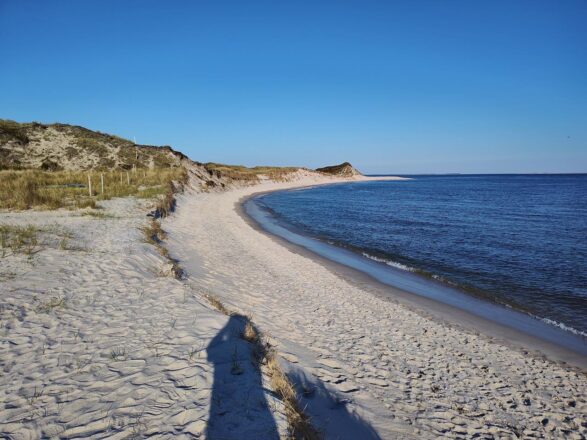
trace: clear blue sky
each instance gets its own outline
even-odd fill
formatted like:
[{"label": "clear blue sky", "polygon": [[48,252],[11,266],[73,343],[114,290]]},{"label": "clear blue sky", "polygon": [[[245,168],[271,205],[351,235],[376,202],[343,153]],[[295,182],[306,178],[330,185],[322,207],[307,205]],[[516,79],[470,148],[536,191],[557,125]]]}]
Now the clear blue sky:
[{"label": "clear blue sky", "polygon": [[587,172],[587,0],[388,1],[131,1],[54,1],[0,0],[0,117],[22,121],[65,122],[123,136],[144,144],[171,145],[197,160],[253,165],[258,164],[320,166],[348,160],[365,172],[413,173],[446,172]]}]

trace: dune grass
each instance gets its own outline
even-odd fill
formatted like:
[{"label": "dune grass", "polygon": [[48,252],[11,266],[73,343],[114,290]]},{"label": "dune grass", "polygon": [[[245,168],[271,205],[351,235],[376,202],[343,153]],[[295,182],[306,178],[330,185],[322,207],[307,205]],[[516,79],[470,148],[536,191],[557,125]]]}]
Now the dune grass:
[{"label": "dune grass", "polygon": [[253,322],[251,316],[244,316],[228,309],[217,298],[210,294],[203,295],[213,307],[225,315],[240,317],[245,320],[241,338],[252,345],[253,364],[260,370],[264,367],[266,373],[269,377],[271,388],[283,403],[290,430],[291,438],[307,440],[323,440],[323,434],[313,426],[309,416],[305,413],[305,409],[301,407],[299,398],[292,382],[288,377],[279,363],[277,350],[259,330]]},{"label": "dune grass", "polygon": [[0,256],[4,257],[9,249],[13,254],[22,253],[29,255],[33,254],[39,245],[39,235],[40,229],[32,225],[20,226],[0,224]]},{"label": "dune grass", "polygon": [[81,248],[70,246],[70,242],[74,237],[72,232],[56,224],[47,226],[40,227],[32,224],[18,225],[0,223],[0,259],[10,255],[23,254],[31,257],[35,254],[46,248],[51,248],[63,250],[82,250]]},{"label": "dune grass", "polygon": [[265,176],[270,179],[277,181],[284,180],[287,175],[300,169],[295,167],[280,167],[258,166],[250,168],[239,165],[231,165],[212,163],[206,163],[204,166],[208,171],[214,173],[220,177],[223,177],[234,180],[257,182],[261,176]]},{"label": "dune grass", "polygon": [[[0,171],[0,209],[22,210],[31,209],[83,208],[90,207],[95,208],[97,201],[110,199],[114,197],[137,196],[135,197],[150,198],[161,196],[168,197],[168,193],[173,192],[173,181],[184,183],[187,179],[187,171],[181,167],[171,168],[139,169],[128,171],[94,171],[82,172],[27,170],[20,170]],[[89,186],[91,181],[91,194]],[[102,190],[102,178],[104,183]]]}]

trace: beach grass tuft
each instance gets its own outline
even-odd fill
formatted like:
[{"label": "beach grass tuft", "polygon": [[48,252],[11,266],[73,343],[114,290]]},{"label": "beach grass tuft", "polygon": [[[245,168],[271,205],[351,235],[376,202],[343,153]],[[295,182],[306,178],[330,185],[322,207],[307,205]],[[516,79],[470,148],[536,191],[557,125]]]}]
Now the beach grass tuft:
[{"label": "beach grass tuft", "polygon": [[31,255],[39,249],[40,245],[39,235],[40,229],[32,225],[20,226],[1,224],[0,227],[0,256],[4,257],[9,249],[13,253],[11,254],[22,253],[27,255]]},{"label": "beach grass tuft", "polygon": [[42,313],[50,313],[51,311],[65,307],[66,303],[65,298],[61,297],[52,297],[47,301],[38,305],[37,312]]},{"label": "beach grass tuft", "polygon": [[[284,372],[279,363],[278,355],[275,349],[267,340],[257,328],[252,321],[250,316],[245,316],[245,325],[241,337],[245,340],[253,345],[253,362],[260,371],[263,365],[270,379],[271,388],[284,404],[286,416],[289,424],[291,437],[307,440],[317,440],[322,438],[321,434],[312,424],[309,418],[300,405],[297,393],[292,383]],[[222,305],[222,309],[226,310]]]},{"label": "beach grass tuft", "polygon": [[140,229],[144,236],[145,242],[157,246],[165,239],[167,235],[160,225],[159,221],[152,219],[148,224],[140,228]]},{"label": "beach grass tuft", "polygon": [[297,393],[291,381],[284,372],[279,363],[278,355],[275,349],[262,335],[253,324],[248,316],[243,333],[243,338],[254,345],[254,359],[258,367],[265,366],[265,370],[270,378],[271,389],[278,396],[285,406],[285,413],[289,424],[291,437],[307,440],[316,440],[324,438],[322,435],[312,424],[309,417],[300,406]]},{"label": "beach grass tuft", "polygon": [[111,359],[115,361],[120,361],[125,359],[126,357],[126,347],[120,346],[116,347],[115,347],[111,350],[110,357]]},{"label": "beach grass tuft", "polygon": [[248,342],[252,344],[256,344],[258,341],[258,337],[259,337],[258,333],[253,325],[250,317],[247,317],[247,320],[242,334],[242,338]]}]

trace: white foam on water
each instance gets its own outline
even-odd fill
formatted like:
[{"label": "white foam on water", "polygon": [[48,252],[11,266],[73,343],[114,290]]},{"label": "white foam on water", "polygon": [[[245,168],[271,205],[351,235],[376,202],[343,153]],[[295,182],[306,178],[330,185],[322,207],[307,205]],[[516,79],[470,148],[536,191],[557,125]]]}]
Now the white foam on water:
[{"label": "white foam on water", "polygon": [[417,270],[416,269],[400,263],[380,258],[370,255],[364,252],[361,254],[365,257],[377,262],[380,262],[392,267],[410,272],[414,272]]},{"label": "white foam on water", "polygon": [[[563,323],[547,318],[542,318],[531,314],[529,315],[546,323],[579,336],[587,338],[587,332],[580,331]],[[367,253],[363,252],[362,255],[371,260],[385,264],[392,267],[410,272],[418,272],[415,268],[396,262],[373,256]],[[456,284],[448,281],[438,275],[433,274],[432,278],[436,280],[450,285],[457,286]],[[504,307],[514,310],[512,306],[506,303],[500,303]]]},{"label": "white foam on water", "polygon": [[552,325],[558,327],[564,330],[583,337],[587,337],[587,332],[584,332],[571,327],[557,321],[546,318],[538,318],[547,324]]}]

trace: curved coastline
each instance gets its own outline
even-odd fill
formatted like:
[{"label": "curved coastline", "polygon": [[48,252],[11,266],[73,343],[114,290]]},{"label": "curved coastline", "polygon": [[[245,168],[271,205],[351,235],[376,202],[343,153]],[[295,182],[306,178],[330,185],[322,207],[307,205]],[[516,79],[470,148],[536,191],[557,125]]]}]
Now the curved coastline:
[{"label": "curved coastline", "polygon": [[[504,345],[516,350],[536,352],[554,361],[561,361],[583,369],[587,369],[587,338],[562,329],[539,318],[497,303],[493,303],[423,276],[398,269],[343,248],[300,233],[285,222],[281,222],[262,212],[255,200],[270,192],[299,190],[325,184],[302,185],[291,188],[262,190],[242,197],[235,206],[237,213],[252,227],[294,252],[317,261],[336,275],[360,287],[366,285],[381,298],[398,301],[416,311],[424,314],[452,327],[463,328],[498,340]],[[344,182],[326,183],[330,185],[352,183]]]},{"label": "curved coastline", "polygon": [[[514,428],[540,438],[555,438],[564,431],[583,431],[586,402],[584,391],[586,382],[584,357],[442,303],[388,286],[357,270],[332,261],[265,231],[244,213],[242,202],[253,195],[268,191],[335,183],[343,180],[300,173],[285,182],[263,181],[256,185],[234,186],[224,191],[195,191],[179,196],[177,212],[164,223],[169,251],[188,274],[187,282],[195,291],[218,298],[227,308],[250,316],[277,349],[283,369],[298,389],[302,405],[328,438],[425,438],[512,437]],[[365,435],[365,428],[376,430],[376,435]],[[507,426],[495,421],[509,419]],[[554,413],[562,415],[552,422]]]}]

